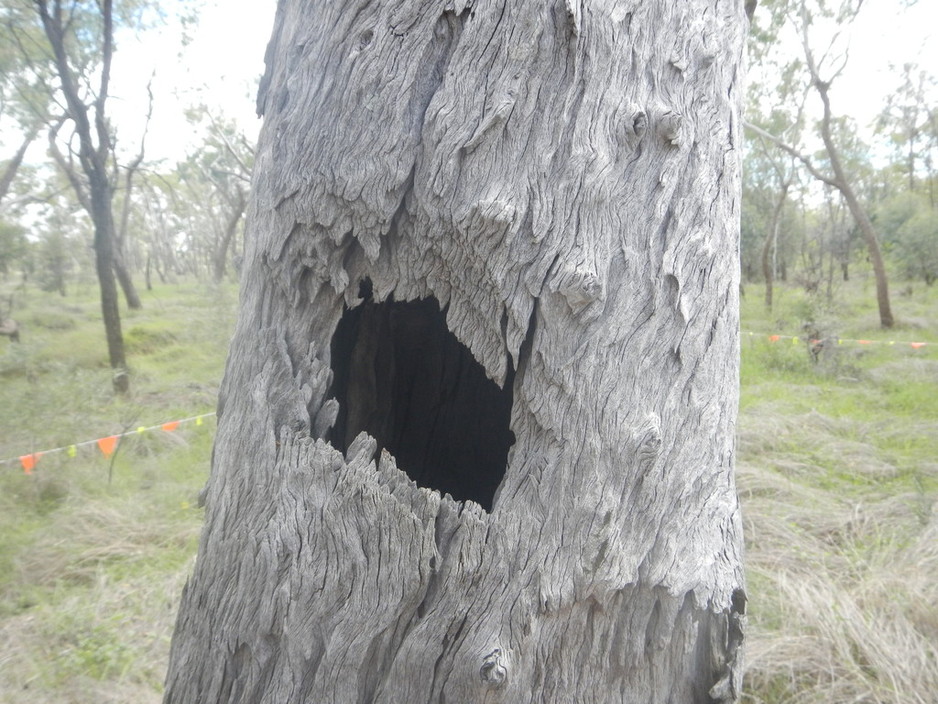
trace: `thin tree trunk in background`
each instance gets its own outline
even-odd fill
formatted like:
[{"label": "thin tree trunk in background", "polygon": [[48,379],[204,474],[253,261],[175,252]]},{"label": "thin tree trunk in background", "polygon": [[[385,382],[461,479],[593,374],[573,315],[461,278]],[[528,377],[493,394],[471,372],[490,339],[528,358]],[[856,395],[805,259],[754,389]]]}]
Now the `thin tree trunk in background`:
[{"label": "thin tree trunk in background", "polygon": [[877,295],[877,302],[881,327],[890,329],[894,324],[889,297],[888,279],[877,235],[868,214],[862,206],[843,169],[842,163],[831,132],[832,117],[828,93],[829,85],[821,82],[813,68],[814,86],[821,97],[824,109],[824,115],[821,122],[821,134],[834,176],[833,185],[841,192],[855,221],[863,234],[874,273]]},{"label": "thin tree trunk in background", "polygon": [[94,244],[96,268],[100,287],[102,311],[111,366],[115,370],[114,385],[116,390],[123,393],[129,390],[129,378],[127,374],[119,310],[118,291],[113,266],[113,226],[110,185],[106,178],[96,175],[89,175],[89,188],[92,205],[92,217],[94,224]]},{"label": "thin tree trunk in background", "polygon": [[240,315],[222,388],[212,474],[205,490],[206,519],[195,570],[184,592],[172,643],[165,704],[251,703],[520,704],[550,702],[711,704],[737,700],[744,613],[742,530],[733,475],[738,376],[738,335],[741,58],[747,21],[738,0],[428,3],[423,0],[280,0],[258,104],[265,116],[248,210]]},{"label": "thin tree trunk in background", "polygon": [[93,222],[95,258],[110,365],[114,372],[113,387],[122,394],[130,389],[122,336],[116,283],[113,268],[113,243],[115,231],[112,208],[113,189],[109,179],[109,163],[111,138],[105,112],[113,50],[113,0],[103,0],[100,6],[103,43],[98,92],[94,101],[94,123],[89,116],[89,106],[84,104],[66,52],[66,22],[60,0],[50,3],[46,0],[36,0],[36,8],[51,46],[63,96],[68,107],[67,119],[73,120],[79,144],[79,160],[87,181],[87,194],[78,177],[54,147],[55,137],[65,118],[50,131],[50,145],[57,162],[61,165]]},{"label": "thin tree trunk in background", "polygon": [[[809,28],[813,20],[806,3],[802,1],[800,5],[800,25],[802,46],[810,79],[810,84],[820,97],[823,108],[823,115],[819,124],[821,136],[830,165],[831,174],[824,173],[813,164],[811,159],[773,135],[754,125],[747,123],[746,127],[757,134],[770,140],[792,156],[801,161],[813,177],[836,189],[842,194],[855,221],[863,234],[875,276],[880,323],[883,328],[891,328],[894,324],[889,297],[887,276],[877,235],[869,216],[861,204],[843,167],[840,152],[835,143],[832,132],[833,119],[829,96],[832,81],[840,75],[846,66],[845,55],[829,80],[822,79],[809,39]],[[850,17],[855,17],[863,2],[844,7]],[[825,59],[831,60],[830,55],[825,55]]]},{"label": "thin tree trunk in background", "polygon": [[114,242],[114,269],[129,308],[136,310],[142,308],[142,303],[126,264],[124,256],[124,249],[129,231],[129,217],[131,208],[134,176],[143,161],[145,154],[145,141],[152,115],[153,107],[152,78],[147,87],[149,99],[143,134],[138,154],[130,164],[125,167],[124,194],[119,228],[115,231]]},{"label": "thin tree trunk in background", "polygon": [[[133,309],[142,309],[142,303],[131,276],[123,260],[123,256],[119,248],[115,247],[113,254],[113,267],[116,278],[123,292],[128,308]],[[116,239],[114,244],[117,245]]]},{"label": "thin tree trunk in background", "polygon": [[775,257],[782,212],[791,182],[786,180],[782,185],[782,189],[772,215],[770,223],[770,233],[766,238],[762,251],[761,259],[763,274],[766,283],[765,298],[766,309],[771,311],[773,303],[773,290]]},{"label": "thin tree trunk in background", "polygon": [[818,81],[815,86],[821,96],[824,107],[824,117],[821,122],[821,134],[834,176],[826,175],[813,165],[810,159],[773,135],[752,124],[747,123],[746,127],[757,134],[768,139],[802,162],[813,177],[837,189],[842,195],[855,221],[863,234],[874,272],[877,292],[877,301],[881,326],[889,329],[894,323],[890,305],[888,289],[888,280],[876,232],[868,215],[860,203],[843,170],[839,154],[831,134],[831,123],[832,119],[826,85]]},{"label": "thin tree trunk in background", "polygon": [[225,274],[229,247],[236,233],[246,205],[246,197],[244,191],[238,187],[236,196],[224,230],[213,255],[213,278],[216,283],[221,282]]},{"label": "thin tree trunk in background", "polygon": [[773,303],[773,292],[774,272],[772,262],[775,247],[774,238],[775,232],[773,227],[771,234],[768,234],[763,244],[761,255],[761,264],[763,275],[765,282],[765,291],[764,300],[766,309],[771,311]]}]

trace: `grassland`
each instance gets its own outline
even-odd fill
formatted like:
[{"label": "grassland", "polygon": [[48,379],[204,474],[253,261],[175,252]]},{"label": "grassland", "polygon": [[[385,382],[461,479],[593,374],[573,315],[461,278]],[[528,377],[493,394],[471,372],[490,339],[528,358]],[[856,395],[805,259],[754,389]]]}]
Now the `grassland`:
[{"label": "grassland", "polygon": [[[739,483],[748,543],[749,641],[746,703],[933,703],[938,682],[938,289],[895,287],[894,307],[900,326],[888,333],[878,330],[871,282],[862,278],[840,288],[835,306],[791,288],[779,288],[773,313],[766,313],[758,286],[749,286],[743,299]],[[44,456],[30,476],[15,463],[0,465],[0,704],[158,702],[178,595],[192,564],[202,517],[195,498],[207,475],[214,420],[198,426],[191,422],[172,432],[131,433],[111,462],[93,447]],[[0,459],[213,411],[236,301],[234,288],[187,284],[146,291],[143,310],[123,313],[134,387],[127,399],[112,396],[97,302],[90,287],[63,298],[30,290],[18,295],[16,315],[24,327],[21,345],[0,338]],[[828,343],[815,363],[804,340],[818,332]],[[932,343],[917,349],[901,343],[911,341]]]},{"label": "grassland", "polygon": [[[919,286],[901,286],[892,303],[899,322],[893,331],[878,330],[872,283],[864,280],[843,286],[834,305],[784,288],[771,315],[766,314],[759,289],[754,286],[743,301],[742,330],[761,334],[743,335],[738,450],[738,485],[744,511],[750,603],[746,701],[756,703],[935,703],[938,690],[938,374],[938,291]],[[808,353],[803,326],[806,321],[828,341],[816,363]],[[770,333],[786,333],[803,339],[769,341]],[[904,343],[921,341],[931,344],[916,348]]]},{"label": "grassland", "polygon": [[135,429],[213,411],[232,325],[237,294],[233,286],[211,287],[192,284],[158,288],[143,294],[144,309],[124,312],[123,325],[133,377],[131,394],[126,398],[113,397],[98,305],[93,288],[65,298],[29,290],[19,293],[16,314],[23,328],[21,344],[0,341],[0,459],[131,430],[110,462],[95,446],[41,457],[32,475],[26,476],[18,464],[0,465],[0,703],[54,703],[159,702],[177,600],[195,554],[201,519],[196,497],[207,476],[215,419],[181,425],[175,432],[155,431],[137,434]]}]

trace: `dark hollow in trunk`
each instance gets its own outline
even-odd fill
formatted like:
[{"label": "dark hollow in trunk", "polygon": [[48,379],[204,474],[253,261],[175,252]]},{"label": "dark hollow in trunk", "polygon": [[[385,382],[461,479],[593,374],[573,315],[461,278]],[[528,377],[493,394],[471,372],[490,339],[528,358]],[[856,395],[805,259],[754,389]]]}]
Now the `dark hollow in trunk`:
[{"label": "dark hollow in trunk", "polygon": [[419,485],[450,494],[456,500],[473,500],[490,511],[496,490],[505,474],[509,449],[515,440],[509,427],[514,372],[509,372],[504,389],[488,378],[469,350],[447,329],[445,315],[435,298],[400,302],[391,300],[379,303],[372,301],[366,284],[363,288],[364,303],[352,309],[346,309],[332,340],[333,395],[341,407],[329,441],[343,453],[361,431],[366,431],[394,456],[399,467]]}]

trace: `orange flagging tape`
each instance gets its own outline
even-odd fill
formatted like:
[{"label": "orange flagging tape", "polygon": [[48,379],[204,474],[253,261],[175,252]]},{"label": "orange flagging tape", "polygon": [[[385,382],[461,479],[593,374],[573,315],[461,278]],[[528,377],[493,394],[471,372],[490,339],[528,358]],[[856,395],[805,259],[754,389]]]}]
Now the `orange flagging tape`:
[{"label": "orange flagging tape", "polygon": [[[884,341],[879,341],[863,339],[854,339],[834,338],[833,340],[839,345],[850,343],[862,345],[870,345],[883,344],[892,346],[897,345],[907,345],[914,349],[919,349],[935,343],[921,342],[911,342],[890,340]],[[808,342],[812,344],[816,344],[823,341],[817,339],[804,337],[775,334],[768,335],[743,331],[742,334],[752,337],[764,337],[774,343],[783,340],[790,340],[795,344],[802,342]]]},{"label": "orange flagging tape", "polygon": [[158,429],[168,432],[173,432],[182,424],[194,421],[196,425],[202,425],[204,419],[215,415],[214,412],[167,422],[147,427],[141,426],[132,431],[76,443],[6,459],[0,459],[0,465],[19,462],[25,474],[32,474],[41,456],[45,455],[63,452],[69,457],[73,458],[77,456],[78,448],[95,445],[108,458],[114,453],[121,438],[128,436]]},{"label": "orange flagging tape", "polygon": [[103,454],[107,457],[113,454],[117,446],[118,440],[118,436],[110,436],[103,438],[97,439],[97,445]]},{"label": "orange flagging tape", "polygon": [[39,457],[42,453],[32,453],[34,454],[24,455],[19,458],[25,474],[31,474]]}]

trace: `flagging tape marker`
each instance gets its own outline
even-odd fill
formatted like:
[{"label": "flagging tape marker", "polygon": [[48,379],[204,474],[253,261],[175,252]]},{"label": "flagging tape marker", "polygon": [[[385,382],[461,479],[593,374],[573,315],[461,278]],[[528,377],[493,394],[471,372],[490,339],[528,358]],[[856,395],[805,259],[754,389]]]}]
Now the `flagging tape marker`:
[{"label": "flagging tape marker", "polygon": [[[879,341],[860,339],[845,339],[837,338],[836,343],[840,345],[847,343],[852,343],[862,345],[869,345],[884,344],[892,346],[899,345],[907,345],[914,349],[919,349],[935,343],[920,342],[888,341]],[[767,335],[758,333],[744,331],[742,334],[752,337],[764,337],[774,343],[783,340],[791,340],[794,345],[804,341],[814,344],[825,341],[818,339],[776,334]]]},{"label": "flagging tape marker", "polygon": [[173,432],[182,424],[193,422],[198,426],[205,424],[203,419],[217,415],[213,412],[150,426],[140,426],[134,430],[118,434],[27,454],[12,458],[0,459],[0,465],[18,463],[20,464],[25,474],[31,474],[41,456],[62,452],[71,458],[76,457],[79,448],[96,445],[105,457],[110,457],[116,450],[121,438],[132,435],[140,434],[158,429],[167,432]]}]

